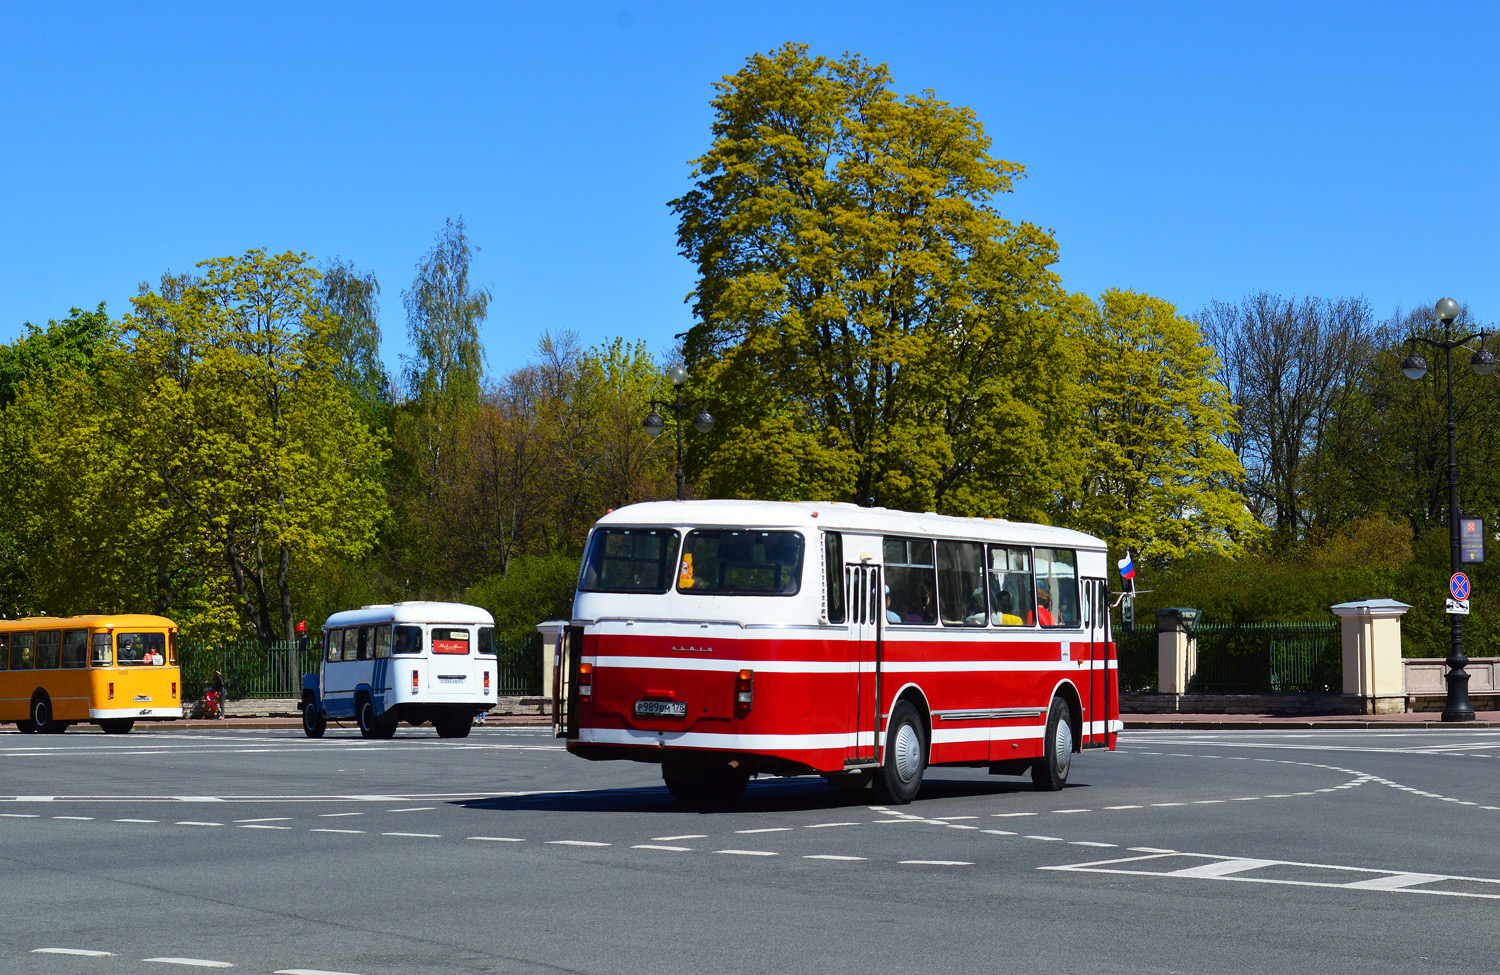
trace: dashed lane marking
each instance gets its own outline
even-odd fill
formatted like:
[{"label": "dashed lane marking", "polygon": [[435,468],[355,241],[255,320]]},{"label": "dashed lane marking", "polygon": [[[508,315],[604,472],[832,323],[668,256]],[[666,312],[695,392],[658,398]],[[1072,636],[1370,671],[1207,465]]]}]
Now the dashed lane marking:
[{"label": "dashed lane marking", "polygon": [[935,860],[903,860],[897,862],[902,865],[920,865],[943,866],[970,866],[975,865],[971,862],[963,861]]},{"label": "dashed lane marking", "polygon": [[552,841],[547,841],[547,845],[557,845],[587,847],[607,847],[613,845],[607,842],[576,840],[554,840]]},{"label": "dashed lane marking", "polygon": [[290,821],[293,817],[263,817],[259,818],[240,819],[234,821],[237,824],[242,824],[265,823]]},{"label": "dashed lane marking", "polygon": [[22,814],[0,813],[0,818],[40,818],[40,814]]},{"label": "dashed lane marking", "polygon": [[350,829],[328,828],[310,828],[308,832],[342,834],[365,834],[364,830]]},{"label": "dashed lane marking", "polygon": [[94,817],[84,816],[53,816],[52,819],[57,820],[86,821],[93,821]]},{"label": "dashed lane marking", "polygon": [[431,811],[435,809],[435,807],[412,807],[410,808],[405,808],[385,810],[389,813],[405,813],[414,812]]},{"label": "dashed lane marking", "polygon": [[829,823],[806,824],[803,828],[823,828],[838,827],[857,826],[862,824],[854,822],[833,822]]},{"label": "dashed lane marking", "polygon": [[239,824],[239,828],[251,829],[274,830],[289,830],[293,827],[269,824],[258,824],[252,823],[250,824]]},{"label": "dashed lane marking", "polygon": [[736,830],[735,834],[755,834],[791,831],[793,827],[770,827],[768,828],[760,828]]},{"label": "dashed lane marking", "polygon": [[1057,837],[1041,835],[1027,835],[1022,838],[1033,840],[1047,842],[1061,842],[1064,840],[1061,837]]},{"label": "dashed lane marking", "polygon": [[776,851],[751,850],[729,849],[723,849],[714,852],[724,854],[746,856],[752,856],[773,857],[779,855]]},{"label": "dashed lane marking", "polygon": [[174,824],[177,825],[203,827],[218,827],[223,826],[223,823],[206,821],[179,821]]},{"label": "dashed lane marking", "polygon": [[1011,812],[1007,813],[998,813],[992,814],[993,817],[1000,818],[1009,818],[1029,816],[1034,816],[1038,814],[1034,812]]},{"label": "dashed lane marking", "polygon": [[335,818],[361,816],[366,814],[362,812],[342,812],[338,813],[331,813],[319,814],[319,818]]},{"label": "dashed lane marking", "polygon": [[631,847],[633,849],[652,850],[674,852],[692,852],[691,848],[679,846],[648,844],[638,844]]},{"label": "dashed lane marking", "polygon": [[100,950],[50,947],[44,948],[32,949],[31,953],[52,954],[85,957],[115,957],[114,953]]},{"label": "dashed lane marking", "polygon": [[469,836],[467,840],[506,843],[518,843],[525,842],[524,838],[485,836]]},{"label": "dashed lane marking", "polygon": [[[1442,896],[1500,900],[1500,879],[1428,873],[1328,864],[1166,851],[1150,852],[1143,848],[1131,848],[1148,852],[1147,856],[1120,858],[1086,863],[1038,867],[1046,871],[1115,874],[1173,879],[1220,881],[1391,893],[1409,893]],[[1364,875],[1358,880],[1322,879],[1340,875]]]},{"label": "dashed lane marking", "polygon": [[653,840],[659,842],[669,842],[683,840],[707,838],[707,834],[684,834],[680,835],[652,837]]},{"label": "dashed lane marking", "polygon": [[155,824],[161,822],[157,820],[132,818],[113,819],[113,822],[122,823],[149,824]]},{"label": "dashed lane marking", "polygon": [[277,970],[273,975],[357,975],[357,973],[334,972],[334,971],[311,969],[285,969]]},{"label": "dashed lane marking", "polygon": [[442,834],[421,833],[411,832],[384,832],[379,835],[395,837],[422,838],[442,838]]},{"label": "dashed lane marking", "polygon": [[864,861],[868,858],[854,856],[823,854],[817,855],[803,855],[804,859],[853,862],[854,861]]},{"label": "dashed lane marking", "polygon": [[142,960],[148,963],[157,963],[206,968],[231,968],[235,967],[232,963],[223,961],[175,957],[155,957]]}]

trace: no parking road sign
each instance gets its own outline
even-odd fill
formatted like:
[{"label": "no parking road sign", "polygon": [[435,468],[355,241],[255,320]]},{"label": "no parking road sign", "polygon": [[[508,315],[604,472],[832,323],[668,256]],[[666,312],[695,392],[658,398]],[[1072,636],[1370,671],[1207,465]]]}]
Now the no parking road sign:
[{"label": "no parking road sign", "polygon": [[1446,602],[1446,610],[1447,614],[1465,615],[1469,614],[1469,600],[1471,589],[1470,580],[1464,572],[1456,572],[1451,576],[1449,585],[1450,597]]}]

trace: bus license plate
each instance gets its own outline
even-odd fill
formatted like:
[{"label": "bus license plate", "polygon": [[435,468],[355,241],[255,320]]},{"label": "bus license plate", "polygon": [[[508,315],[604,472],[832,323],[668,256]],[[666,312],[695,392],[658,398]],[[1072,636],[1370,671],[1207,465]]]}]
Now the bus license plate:
[{"label": "bus license plate", "polygon": [[640,700],[635,703],[634,712],[637,717],[671,717],[680,718],[686,716],[686,702],[644,700]]}]

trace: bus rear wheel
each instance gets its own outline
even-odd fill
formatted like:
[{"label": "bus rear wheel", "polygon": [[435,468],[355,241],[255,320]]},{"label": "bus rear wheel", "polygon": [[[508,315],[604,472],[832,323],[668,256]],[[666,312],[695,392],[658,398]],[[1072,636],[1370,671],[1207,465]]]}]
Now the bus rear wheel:
[{"label": "bus rear wheel", "polygon": [[323,737],[326,729],[326,717],[320,709],[311,701],[306,701],[304,705],[302,717],[305,736],[314,739]]},{"label": "bus rear wheel", "polygon": [[1073,747],[1073,737],[1070,705],[1061,698],[1054,698],[1050,706],[1044,741],[1044,756],[1033,763],[1031,771],[1033,782],[1037,789],[1045,791],[1059,791],[1066,783],[1070,770]]},{"label": "bus rear wheel", "polygon": [[876,787],[887,801],[897,804],[910,803],[918,794],[926,765],[927,747],[922,723],[915,707],[909,701],[901,700],[895,705],[890,716],[884,761],[876,776]]},{"label": "bus rear wheel", "polygon": [[472,716],[467,714],[443,716],[434,719],[434,725],[440,738],[464,738],[469,735],[472,725]]},{"label": "bus rear wheel", "polygon": [[728,765],[681,765],[677,763],[662,763],[663,782],[673,797],[685,805],[695,808],[716,808],[729,805],[740,798],[748,784],[750,772]]},{"label": "bus rear wheel", "polygon": [[39,695],[31,701],[30,716],[30,721],[38,732],[50,734],[61,733],[67,728],[66,723],[55,721],[52,716],[52,708],[49,699],[44,695]]},{"label": "bus rear wheel", "polygon": [[134,719],[122,718],[120,719],[101,719],[98,723],[103,732],[107,734],[127,734],[132,730],[134,723]]}]

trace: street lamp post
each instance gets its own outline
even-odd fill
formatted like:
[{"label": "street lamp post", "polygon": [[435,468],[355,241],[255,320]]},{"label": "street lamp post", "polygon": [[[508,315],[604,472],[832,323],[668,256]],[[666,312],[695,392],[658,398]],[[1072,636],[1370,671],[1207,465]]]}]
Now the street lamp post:
[{"label": "street lamp post", "polygon": [[687,379],[687,371],[680,365],[674,365],[668,372],[668,377],[674,386],[675,402],[650,400],[650,412],[643,422],[644,429],[655,438],[664,432],[664,422],[658,410],[671,411],[676,421],[676,459],[675,472],[677,499],[684,500],[684,477],[682,465],[682,419],[685,412],[697,410],[691,421],[694,429],[701,433],[707,433],[714,427],[714,418],[707,410],[707,401],[703,399],[694,400],[684,403],[682,396],[682,387]]},{"label": "street lamp post", "polygon": [[[1428,370],[1426,359],[1415,350],[1415,343],[1420,342],[1445,353],[1450,539],[1450,569],[1455,574],[1461,570],[1461,544],[1455,435],[1456,427],[1453,410],[1452,352],[1478,337],[1481,345],[1473,354],[1470,365],[1477,375],[1491,375],[1495,370],[1497,362],[1495,355],[1484,348],[1484,332],[1455,337],[1452,324],[1460,310],[1457,301],[1445,297],[1436,304],[1434,311],[1444,327],[1444,338],[1440,340],[1419,336],[1411,337],[1411,351],[1402,363],[1403,374],[1409,379],[1420,380]],[[1469,700],[1467,662],[1462,646],[1462,614],[1451,613],[1451,649],[1447,660],[1447,694],[1442,720],[1446,722],[1471,721],[1476,717]]]}]

